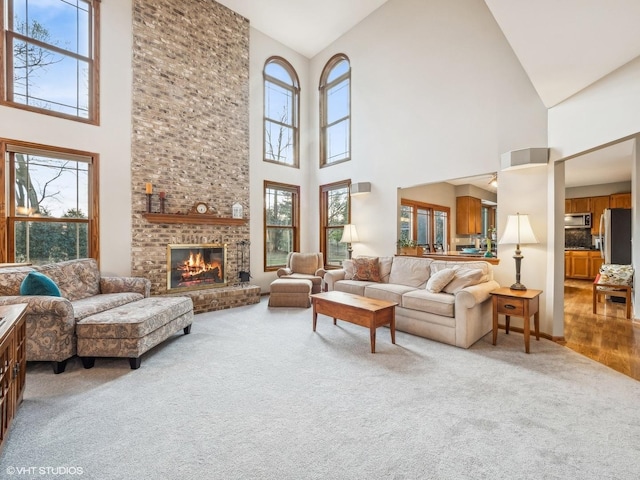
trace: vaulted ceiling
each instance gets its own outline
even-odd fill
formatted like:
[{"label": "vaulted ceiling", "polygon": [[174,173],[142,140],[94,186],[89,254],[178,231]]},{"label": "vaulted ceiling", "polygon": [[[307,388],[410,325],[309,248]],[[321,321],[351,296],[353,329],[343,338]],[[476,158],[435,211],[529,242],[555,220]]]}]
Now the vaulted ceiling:
[{"label": "vaulted ceiling", "polygon": [[[640,55],[640,0],[484,0],[531,81],[543,103],[549,108],[559,103],[629,62]],[[252,26],[310,59],[386,2],[386,0],[216,0],[249,19]]]},{"label": "vaulted ceiling", "polygon": [[[493,15],[545,105],[550,107],[569,97],[640,55],[640,0],[484,0]],[[388,0],[217,0],[224,5],[249,19],[252,26],[310,59]]]}]

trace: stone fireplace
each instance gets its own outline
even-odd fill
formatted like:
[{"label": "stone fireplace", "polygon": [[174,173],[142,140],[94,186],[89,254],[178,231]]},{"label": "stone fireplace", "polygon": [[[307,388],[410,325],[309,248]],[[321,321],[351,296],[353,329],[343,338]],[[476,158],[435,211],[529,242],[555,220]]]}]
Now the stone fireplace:
[{"label": "stone fireplace", "polygon": [[[250,206],[249,143],[249,20],[218,3],[207,0],[180,2],[173,0],[133,0],[133,86],[131,167],[132,215],[132,274],[150,279],[152,295],[190,296],[193,300],[195,314],[257,303],[260,299],[260,289],[238,275],[250,265],[249,251],[244,258],[246,264],[239,265],[234,246],[250,238],[249,218]],[[170,265],[172,252],[180,262],[188,261],[189,253],[168,250],[167,245],[212,246],[224,252],[193,251],[194,256],[222,258],[221,264],[199,273],[190,270],[191,279],[187,280],[182,276],[188,271]],[[233,218],[233,205],[241,205],[246,213],[242,219]],[[207,212],[199,212],[193,207],[201,202],[208,205]],[[151,199],[146,194],[146,183],[152,184]]]},{"label": "stone fireplace", "polygon": [[223,287],[227,285],[227,245],[207,244],[167,244],[167,292],[203,289],[208,288]]}]

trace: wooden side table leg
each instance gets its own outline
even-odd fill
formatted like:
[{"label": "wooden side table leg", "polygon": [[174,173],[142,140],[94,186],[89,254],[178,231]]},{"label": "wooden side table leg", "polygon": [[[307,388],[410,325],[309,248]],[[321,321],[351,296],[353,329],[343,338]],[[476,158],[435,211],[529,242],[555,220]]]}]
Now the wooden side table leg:
[{"label": "wooden side table leg", "polygon": [[509,315],[505,315],[505,330],[506,334],[509,334],[510,322],[510,317]]},{"label": "wooden side table leg", "polygon": [[536,312],[534,315],[534,326],[536,339],[538,342],[540,337],[539,330],[539,312]]},{"label": "wooden side table leg", "polygon": [[493,334],[492,332],[493,338],[493,345],[496,345],[498,329],[498,300],[496,296],[494,294],[493,299]]},{"label": "wooden side table leg", "polygon": [[524,314],[523,318],[524,320],[523,324],[525,348],[525,352],[528,354],[530,350],[530,323],[529,306],[528,302],[525,302],[524,309]]}]

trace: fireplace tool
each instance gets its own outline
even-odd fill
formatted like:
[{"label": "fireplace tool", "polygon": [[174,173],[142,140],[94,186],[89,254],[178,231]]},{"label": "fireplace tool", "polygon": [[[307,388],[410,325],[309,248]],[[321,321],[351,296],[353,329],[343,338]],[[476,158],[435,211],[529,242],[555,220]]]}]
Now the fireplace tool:
[{"label": "fireplace tool", "polygon": [[[251,241],[244,241],[236,242],[237,251],[236,260],[238,267],[239,272],[238,275],[241,283],[249,282],[251,277],[250,272],[246,269],[245,260],[245,249],[249,247]],[[248,257],[248,251],[247,253],[247,259]]]}]

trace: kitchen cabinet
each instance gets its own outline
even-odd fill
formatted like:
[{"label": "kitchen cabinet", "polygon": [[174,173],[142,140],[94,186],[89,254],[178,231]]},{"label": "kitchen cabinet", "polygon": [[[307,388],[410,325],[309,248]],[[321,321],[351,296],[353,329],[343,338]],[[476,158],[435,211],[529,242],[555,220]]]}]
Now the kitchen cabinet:
[{"label": "kitchen cabinet", "polygon": [[609,196],[610,204],[610,208],[622,208],[631,209],[631,193],[622,193],[618,194],[613,194]]},{"label": "kitchen cabinet", "polygon": [[582,213],[591,212],[591,197],[581,197],[579,198],[573,198],[565,200],[565,213]]},{"label": "kitchen cabinet", "polygon": [[459,235],[471,235],[480,234],[482,231],[481,208],[481,199],[469,196],[461,196],[456,198],[456,233]]},{"label": "kitchen cabinet", "polygon": [[589,252],[585,251],[573,251],[571,257],[571,264],[570,268],[571,274],[571,278],[582,278],[586,279],[589,278],[589,258],[588,256]]},{"label": "kitchen cabinet", "polygon": [[589,265],[590,272],[589,277],[595,279],[599,272],[600,268],[604,261],[604,259],[600,255],[600,251],[596,252],[589,252],[591,253]]},{"label": "kitchen cabinet", "polygon": [[592,235],[598,235],[599,231],[601,216],[604,210],[610,207],[610,196],[598,196],[596,197],[591,197],[590,204],[591,204],[592,222],[592,226],[591,231]]},{"label": "kitchen cabinet", "polygon": [[600,256],[600,252],[596,250],[570,250],[565,252],[565,278],[584,279],[593,280],[597,275],[603,260]]}]

